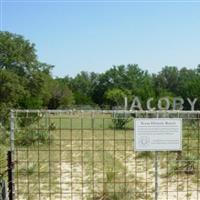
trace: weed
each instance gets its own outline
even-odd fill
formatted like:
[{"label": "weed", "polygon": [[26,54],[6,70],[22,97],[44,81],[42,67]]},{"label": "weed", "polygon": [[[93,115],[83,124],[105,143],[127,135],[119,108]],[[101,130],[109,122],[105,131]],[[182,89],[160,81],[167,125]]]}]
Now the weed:
[{"label": "weed", "polygon": [[56,126],[55,122],[51,122],[48,129],[52,131],[55,130],[56,130]]},{"label": "weed", "polygon": [[147,158],[145,159],[149,158],[153,159],[153,155],[154,156],[152,152],[149,152],[145,151],[143,152],[139,152],[136,154],[136,158],[139,158],[137,159],[142,158]]},{"label": "weed", "polygon": [[26,167],[21,167],[23,168],[19,169],[19,172],[20,174],[25,176],[28,175],[28,176],[33,175],[36,170],[36,164],[31,164]]},{"label": "weed", "polygon": [[114,128],[119,129],[124,129],[126,125],[130,120],[129,116],[127,114],[123,113],[115,113],[112,118],[112,123],[113,121]]},{"label": "weed", "polygon": [[52,139],[50,133],[46,130],[37,130],[25,129],[18,132],[16,133],[15,142],[16,145],[21,146],[29,146],[35,144],[35,143],[44,144],[48,143]]},{"label": "weed", "polygon": [[198,171],[195,165],[195,163],[196,157],[192,155],[189,155],[185,156],[181,156],[181,159],[176,161],[177,162],[174,162],[170,163],[169,167],[168,174],[163,175],[162,177],[172,176],[176,174],[179,174],[184,173],[188,175],[193,175]]}]

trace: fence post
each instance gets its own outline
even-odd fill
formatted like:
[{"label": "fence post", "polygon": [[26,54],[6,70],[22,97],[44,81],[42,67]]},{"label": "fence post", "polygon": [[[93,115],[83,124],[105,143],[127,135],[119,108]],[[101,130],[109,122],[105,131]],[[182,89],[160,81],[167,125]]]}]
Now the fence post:
[{"label": "fence post", "polygon": [[155,157],[154,164],[155,166],[154,165],[155,169],[155,200],[158,200],[158,152],[155,152]]},{"label": "fence post", "polygon": [[14,112],[15,111],[11,110],[10,121],[10,148],[12,149],[10,149],[13,153],[14,151]]},{"label": "fence post", "polygon": [[14,196],[15,192],[14,187],[14,171],[13,173],[14,165],[14,112],[15,111],[11,110],[10,117],[10,151],[8,151],[8,182],[9,196],[9,200],[14,200]]},{"label": "fence post", "polygon": [[9,200],[14,200],[14,189],[13,174],[13,165],[12,152],[10,151],[8,151],[7,157],[8,167],[7,165],[8,171],[8,194]]},{"label": "fence post", "polygon": [[[159,152],[155,151],[155,158],[154,162],[155,172],[155,200],[158,200],[158,153]],[[159,118],[159,114],[157,110],[156,117],[157,118]]]}]

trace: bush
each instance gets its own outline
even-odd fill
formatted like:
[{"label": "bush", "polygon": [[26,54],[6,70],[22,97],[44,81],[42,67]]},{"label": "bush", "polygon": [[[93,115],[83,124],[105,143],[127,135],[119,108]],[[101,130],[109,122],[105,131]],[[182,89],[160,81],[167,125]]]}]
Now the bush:
[{"label": "bush", "polygon": [[129,115],[128,115],[125,113],[114,113],[113,116],[112,121],[114,125],[114,128],[119,129],[124,129],[126,125],[130,120]]},{"label": "bush", "polygon": [[18,113],[17,120],[17,124],[19,127],[23,127],[23,128],[31,125],[34,124],[38,123],[43,117],[43,113]]},{"label": "bush", "polygon": [[50,130],[52,130],[50,131],[56,130],[56,126],[55,122],[51,122],[48,128]]},{"label": "bush", "polygon": [[197,161],[197,158],[195,156],[191,155],[186,155],[188,156],[181,156],[180,159],[179,159],[175,162],[170,163],[168,173],[163,175],[162,177],[166,177],[175,175],[176,174],[182,174],[193,175],[198,172],[197,166],[195,165],[195,161]]},{"label": "bush", "polygon": [[19,169],[19,174],[26,176],[29,175],[30,176],[34,174],[37,170],[37,168],[36,163],[33,163],[27,166],[28,167],[23,167]]},{"label": "bush", "polygon": [[0,147],[0,181],[6,173],[7,165],[7,160],[6,155],[4,149],[1,149]]},{"label": "bush", "polygon": [[145,158],[147,159],[148,158],[153,160],[154,156],[153,152],[150,152],[145,151],[141,152],[138,152],[136,155],[137,160],[138,159]]},{"label": "bush", "polygon": [[16,145],[23,146],[27,146],[32,145],[36,143],[36,144],[40,143],[38,144],[43,144],[47,143],[51,140],[51,136],[49,132],[46,130],[30,130],[26,129],[22,131],[16,133],[15,142]]}]

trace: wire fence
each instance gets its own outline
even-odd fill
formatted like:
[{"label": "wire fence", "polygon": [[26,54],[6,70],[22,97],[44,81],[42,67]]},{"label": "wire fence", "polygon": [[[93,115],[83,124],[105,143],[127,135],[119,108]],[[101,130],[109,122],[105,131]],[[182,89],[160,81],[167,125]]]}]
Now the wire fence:
[{"label": "wire fence", "polygon": [[[17,200],[25,199],[38,200],[50,199],[55,200],[61,199],[80,200],[155,200],[155,192],[158,191],[157,200],[196,200],[200,199],[199,153],[200,149],[200,137],[199,133],[200,119],[200,112],[178,112],[174,111],[168,112],[153,112],[97,111],[32,111],[14,110],[11,122],[11,147],[15,161],[14,178],[15,191],[13,193]],[[134,124],[133,122],[135,118],[182,118],[183,122],[183,150],[174,152],[160,152],[156,154],[153,152],[134,152]],[[155,158],[157,158],[157,162],[155,167]],[[155,179],[156,172],[159,176]],[[157,181],[158,188],[155,187]]]}]

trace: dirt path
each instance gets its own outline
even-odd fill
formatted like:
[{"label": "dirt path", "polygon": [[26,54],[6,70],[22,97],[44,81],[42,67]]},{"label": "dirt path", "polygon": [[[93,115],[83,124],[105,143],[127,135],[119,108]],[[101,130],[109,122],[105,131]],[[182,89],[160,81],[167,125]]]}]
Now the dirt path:
[{"label": "dirt path", "polygon": [[[197,184],[193,183],[192,184],[191,177],[183,176],[184,175],[180,176],[179,174],[179,179],[178,183],[175,175],[173,178],[165,178],[161,177],[166,171],[166,169],[161,169],[159,166],[158,171],[159,171],[158,186],[158,200],[195,200],[199,198],[200,198],[200,191],[198,194],[197,188]],[[147,174],[143,173],[134,173],[136,168],[136,166],[138,171],[140,171],[144,170],[144,167],[142,162],[140,163],[138,158],[137,161],[137,166],[136,165],[135,153],[128,153],[126,157],[126,162],[123,157],[118,156],[116,159],[123,163],[126,163],[127,176],[131,175],[131,174],[136,176],[134,177],[138,180],[143,181],[153,182],[152,183],[151,187],[148,187],[148,191],[150,188],[152,191],[152,199],[154,196],[154,190],[153,192],[154,184],[154,167],[152,164],[152,168],[150,167],[147,172]]]},{"label": "dirt path", "polygon": [[66,199],[77,200],[86,199],[87,193],[89,193],[90,192],[89,187],[82,181],[89,179],[89,177],[88,177],[80,164],[73,164],[64,162],[62,163],[61,164],[61,187],[61,199]]},{"label": "dirt path", "polygon": [[[159,200],[196,200],[200,198],[200,193],[198,194],[197,188],[197,184],[195,184],[191,181],[191,177],[189,176],[187,177],[186,175],[182,174],[181,176],[180,174],[178,180],[175,174],[173,177],[165,178],[163,178],[159,177],[159,180],[158,184],[161,192],[159,194]],[[165,172],[166,171],[160,168],[159,169],[160,175],[164,174]]]}]

